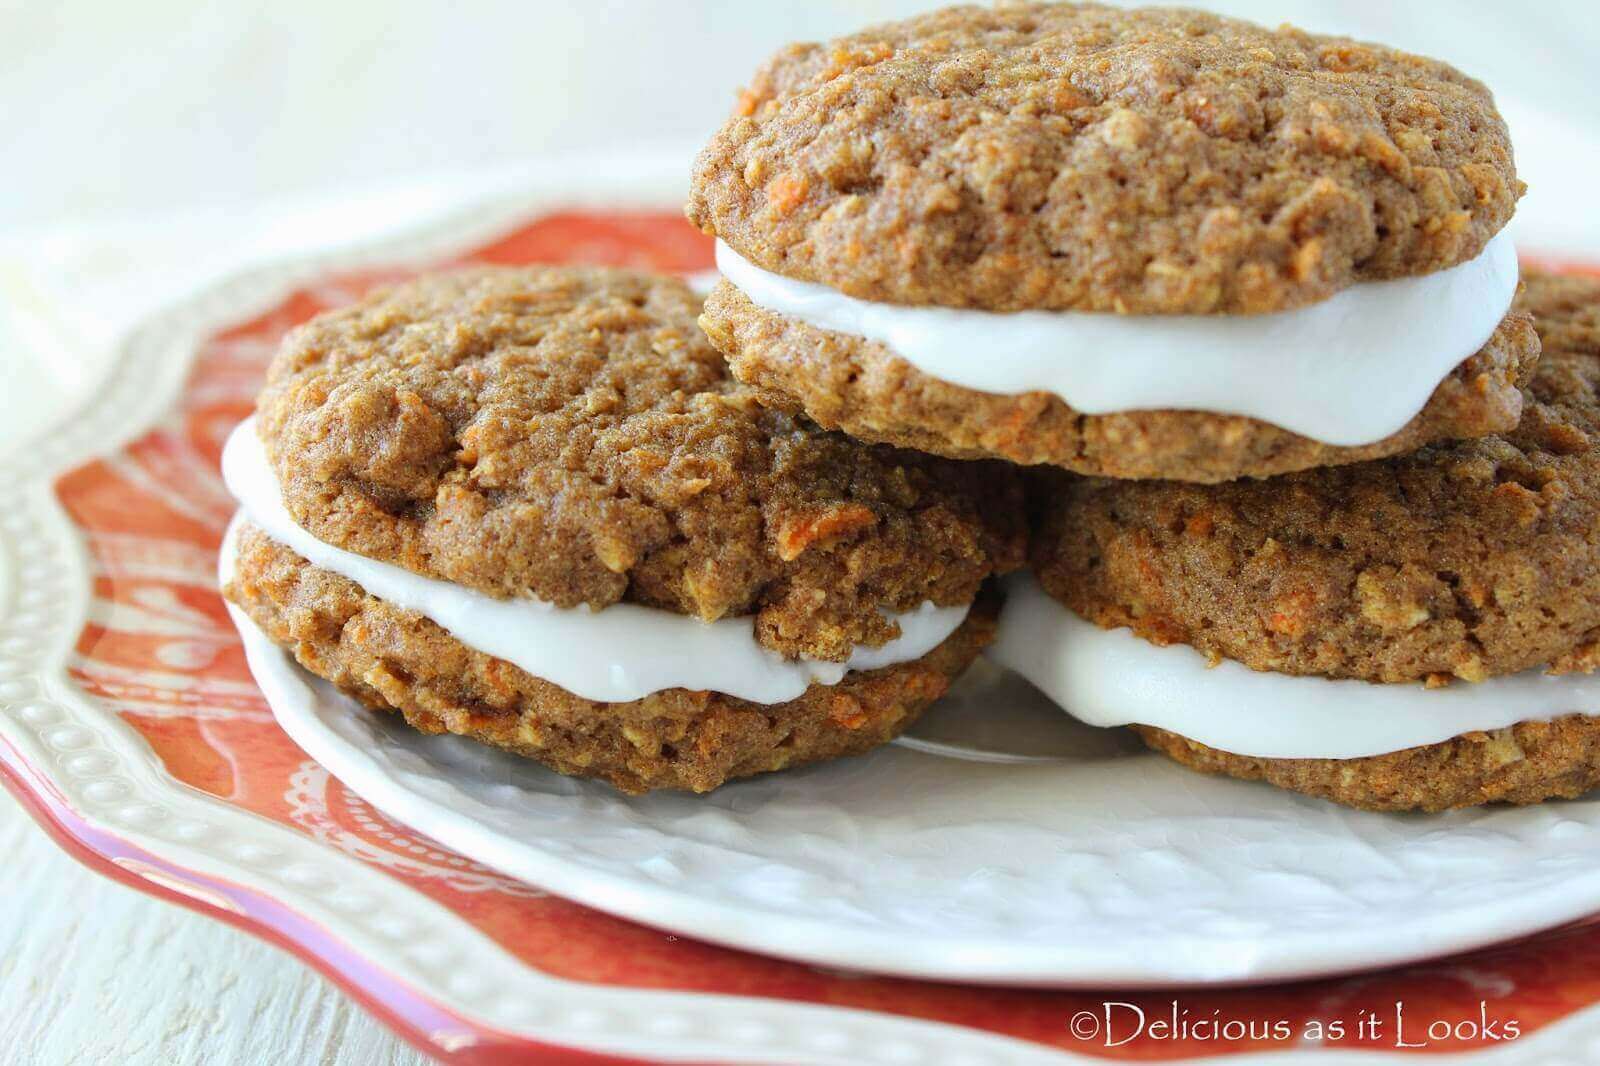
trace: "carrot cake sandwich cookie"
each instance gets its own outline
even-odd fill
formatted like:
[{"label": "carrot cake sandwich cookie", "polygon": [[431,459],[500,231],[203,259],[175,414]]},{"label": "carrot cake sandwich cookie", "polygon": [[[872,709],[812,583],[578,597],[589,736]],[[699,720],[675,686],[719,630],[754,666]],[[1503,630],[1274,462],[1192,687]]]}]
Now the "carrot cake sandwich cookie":
[{"label": "carrot cake sandwich cookie", "polygon": [[275,357],[254,418],[232,435],[224,454],[225,481],[241,505],[225,560],[225,595],[304,666],[374,708],[397,710],[420,731],[457,733],[635,793],[660,787],[707,791],[732,778],[864,751],[890,739],[940,695],[992,637],[995,611],[986,580],[1023,562],[1021,486],[1004,464],[966,464],[859,442],[758,405],[695,326],[701,302],[681,281],[616,270],[554,267],[445,274],[384,291],[297,329]]},{"label": "carrot cake sandwich cookie", "polygon": [[1600,279],[1530,276],[1521,302],[1538,321],[1545,352],[1525,395],[1521,427],[1498,436],[1428,446],[1409,456],[1214,486],[1056,477],[1038,496],[1032,577],[1011,588],[995,652],[1073,714],[1098,725],[1132,724],[1150,745],[1192,768],[1251,778],[1363,808],[1438,810],[1495,801],[1524,803],[1579,795],[1600,782],[1600,556]]},{"label": "carrot cake sandwich cookie", "polygon": [[688,218],[715,237],[723,280],[709,297],[700,323],[762,400],[859,437],[961,458],[993,457],[1105,476],[1216,482],[1401,454],[1430,442],[1477,437],[1513,428],[1538,347],[1527,318],[1510,310],[1519,271],[1504,228],[1521,193],[1506,128],[1484,86],[1443,63],[1380,46],[1173,9],[1124,10],[1085,3],[951,8],[821,44],[789,46],[762,67],[694,166]]}]

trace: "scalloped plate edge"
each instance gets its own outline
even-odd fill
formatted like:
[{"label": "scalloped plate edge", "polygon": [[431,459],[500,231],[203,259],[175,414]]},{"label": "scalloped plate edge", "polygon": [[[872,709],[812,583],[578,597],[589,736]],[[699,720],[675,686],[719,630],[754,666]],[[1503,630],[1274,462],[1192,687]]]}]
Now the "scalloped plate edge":
[{"label": "scalloped plate edge", "polygon": [[[865,1059],[975,1063],[1092,1062],[1096,1058],[951,1025],[781,1000],[602,987],[556,979],[522,964],[453,913],[351,857],[175,781],[133,729],[83,697],[66,676],[66,658],[87,617],[89,573],[81,538],[50,490],[55,476],[137,437],[173,404],[202,334],[265,307],[294,286],[330,270],[426,261],[469,246],[541,208],[618,202],[662,204],[679,190],[682,162],[663,159],[627,172],[590,173],[573,160],[528,171],[518,190],[487,195],[380,239],[243,271],[152,317],[125,340],[107,378],[86,402],[0,460],[0,488],[14,503],[0,521],[0,764],[6,784],[57,842],[96,871],[153,895],[228,922],[292,952],[324,974],[425,1052],[456,1063],[490,1063],[541,1057],[599,1062],[682,1061],[859,1063]],[[1509,1047],[1471,1054],[1478,1061],[1536,1054],[1552,1065],[1574,1061],[1600,1037],[1600,1005],[1576,1013]],[[1319,1052],[1328,1064],[1408,1059],[1399,1053]],[[1278,1051],[1227,1056],[1250,1066],[1299,1060],[1297,1053]]]}]

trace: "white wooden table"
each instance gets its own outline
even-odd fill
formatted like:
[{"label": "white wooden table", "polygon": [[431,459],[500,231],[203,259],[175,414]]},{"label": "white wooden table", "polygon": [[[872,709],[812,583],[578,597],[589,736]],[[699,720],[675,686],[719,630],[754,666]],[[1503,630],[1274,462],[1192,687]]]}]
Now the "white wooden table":
[{"label": "white wooden table", "polygon": [[91,874],[55,846],[14,804],[0,801],[0,854],[5,855],[4,920],[0,920],[0,984],[6,1004],[0,1008],[0,1047],[6,1048],[6,1061],[19,1064],[120,1064],[319,1063],[335,1066],[424,1063],[428,1061],[360,1011],[315,972],[255,938]]},{"label": "white wooden table", "polygon": [[[800,5],[707,4],[686,16],[680,6],[633,0],[604,5],[501,4],[477,7],[469,26],[436,9],[405,20],[375,3],[206,5],[170,0],[145,5],[0,3],[0,100],[0,135],[9,159],[0,176],[0,450],[23,438],[92,387],[118,333],[139,311],[250,260],[361,235],[428,208],[464,179],[419,181],[372,196],[373,176],[525,156],[545,146],[590,147],[704,130],[757,57],[782,40],[823,35],[927,5],[904,0]],[[305,966],[244,934],[98,878],[57,850],[15,804],[0,798],[0,1048],[17,1064],[407,1063],[424,1061]],[[1510,96],[1600,130],[1599,24],[1587,0],[1508,5],[1502,0],[1442,0],[1432,3],[1239,0],[1213,5],[1271,23],[1285,20],[1394,42],[1450,58]],[[1600,151],[1549,137],[1518,157],[1536,189],[1592,188]],[[29,223],[194,203],[214,205],[164,222],[43,230]],[[331,182],[364,194],[267,209],[239,207],[283,188],[309,189]],[[145,248],[152,225],[169,235],[169,258],[128,263],[118,249]],[[385,107],[425,98],[428,106],[396,138]],[[520,39],[560,53],[561,63],[507,63]],[[1545,223],[1594,233],[1600,250],[1600,216],[1562,220],[1546,209]],[[207,241],[222,218],[233,236],[225,249]],[[193,68],[220,41],[230,61]],[[286,30],[298,21],[317,25],[314,42]],[[463,124],[458,116],[487,109],[495,120]],[[86,88],[84,72],[108,72]]]}]

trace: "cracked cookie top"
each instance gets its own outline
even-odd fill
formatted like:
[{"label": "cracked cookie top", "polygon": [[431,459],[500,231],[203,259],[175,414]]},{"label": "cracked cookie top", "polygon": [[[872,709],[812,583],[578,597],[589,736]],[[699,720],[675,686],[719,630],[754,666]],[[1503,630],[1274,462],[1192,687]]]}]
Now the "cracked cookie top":
[{"label": "cracked cookie top", "polygon": [[1020,4],[996,8],[954,7],[823,43],[792,44],[762,66],[694,167],[688,218],[762,268],[878,302],[997,309],[1065,309],[1143,313],[1256,313],[1310,304],[1358,282],[1430,273],[1472,259],[1510,218],[1520,191],[1507,130],[1486,87],[1446,64],[1374,44],[1252,24],[1185,9],[1119,9],[1090,4]]},{"label": "cracked cookie top", "polygon": [[1157,643],[1182,642],[1260,670],[1386,682],[1476,680],[1548,664],[1556,673],[1600,667],[1600,279],[1532,274],[1518,305],[1533,313],[1545,352],[1526,391],[1521,426],[1501,436],[1427,447],[1404,457],[1211,486],[1051,477],[1034,496],[1039,525],[1032,551],[1040,580],[1054,597],[1103,627],[1126,625]]},{"label": "cracked cookie top", "polygon": [[634,602],[708,619],[754,614],[758,639],[780,652],[843,660],[857,643],[880,644],[897,633],[883,613],[970,602],[987,575],[1020,564],[1024,531],[1019,483],[1005,465],[960,463],[857,441],[757,405],[695,325],[701,301],[677,279],[607,269],[543,267],[444,274],[386,290],[301,326],[283,342],[258,403],[258,427],[291,515],[315,537],[341,548],[501,597],[532,597],[565,607]]}]

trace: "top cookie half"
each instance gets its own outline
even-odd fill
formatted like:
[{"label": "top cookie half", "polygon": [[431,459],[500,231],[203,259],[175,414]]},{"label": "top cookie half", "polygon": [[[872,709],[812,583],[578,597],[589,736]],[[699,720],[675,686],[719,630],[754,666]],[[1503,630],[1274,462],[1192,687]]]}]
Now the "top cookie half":
[{"label": "top cookie half", "polygon": [[700,300],[678,279],[600,268],[539,268],[472,271],[424,278],[315,319],[285,339],[258,402],[258,429],[288,513],[308,534],[337,548],[496,596],[536,599],[564,607],[632,602],[702,619],[753,615],[758,641],[784,654],[844,661],[856,645],[880,646],[898,633],[888,616],[930,601],[943,607],[969,604],[988,575],[1019,565],[1022,548],[1020,489],[1011,471],[866,444],[758,405],[695,326]]},{"label": "top cookie half", "polygon": [[1032,4],[992,9],[957,7],[830,41],[789,46],[757,72],[730,119],[696,160],[689,218],[764,269],[874,301],[994,310],[1065,309],[1134,313],[1256,313],[1312,304],[1356,282],[1431,273],[1468,260],[1509,220],[1520,191],[1507,130],[1486,87],[1446,64],[1381,46],[1177,9],[1121,10],[1094,5]]},{"label": "top cookie half", "polygon": [[1516,257],[1502,231],[1521,192],[1507,131],[1485,86],[1442,63],[1377,46],[1178,10],[1051,4],[945,10],[826,43],[790,46],[765,65],[696,164],[688,217],[717,238],[724,281],[709,300],[701,325],[763,401],[859,437],[961,458],[996,457],[1115,477],[1218,481],[1366,460],[1512,428],[1539,347],[1527,319],[1509,311],[1516,284]]}]

